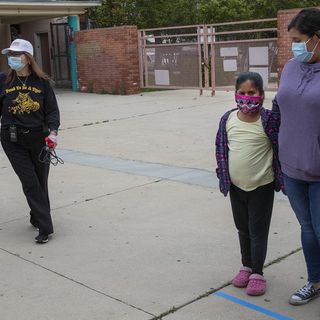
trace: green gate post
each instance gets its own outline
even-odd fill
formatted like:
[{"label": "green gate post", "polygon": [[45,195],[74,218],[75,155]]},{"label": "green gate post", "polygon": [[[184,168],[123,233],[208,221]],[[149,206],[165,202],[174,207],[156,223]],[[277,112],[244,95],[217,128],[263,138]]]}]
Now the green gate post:
[{"label": "green gate post", "polygon": [[73,41],[69,41],[70,62],[71,72],[72,90],[74,91],[78,91],[77,69],[76,62],[76,53],[74,41],[74,33],[79,30],[79,17],[75,15],[73,16],[68,16],[68,24],[70,28],[71,33],[69,35],[69,39]]}]

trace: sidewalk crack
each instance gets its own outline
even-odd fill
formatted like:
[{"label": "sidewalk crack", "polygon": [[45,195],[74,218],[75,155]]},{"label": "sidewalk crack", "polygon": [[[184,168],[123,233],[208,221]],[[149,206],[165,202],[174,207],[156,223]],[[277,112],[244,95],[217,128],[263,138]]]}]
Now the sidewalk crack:
[{"label": "sidewalk crack", "polygon": [[[217,288],[214,288],[200,295],[196,298],[189,301],[178,306],[174,306],[170,309],[155,317],[149,320],[161,320],[165,317],[176,312],[181,309],[185,307],[211,295],[231,285],[231,281],[228,281],[223,284]],[[290,256],[295,254],[301,251],[303,249],[300,247],[296,249],[287,254],[277,258],[271,261],[265,265],[265,269],[284,260]]]},{"label": "sidewalk crack", "polygon": [[25,258],[21,256],[3,248],[0,248],[0,250],[8,254],[16,257],[35,266],[45,270],[60,277],[65,279],[92,291],[100,295],[102,295],[108,298],[121,303],[137,310],[149,315],[154,316],[156,316],[155,315],[139,307],[135,306],[120,299],[107,294],[104,292],[94,288],[84,283],[62,274],[58,272],[41,265],[31,260]]}]

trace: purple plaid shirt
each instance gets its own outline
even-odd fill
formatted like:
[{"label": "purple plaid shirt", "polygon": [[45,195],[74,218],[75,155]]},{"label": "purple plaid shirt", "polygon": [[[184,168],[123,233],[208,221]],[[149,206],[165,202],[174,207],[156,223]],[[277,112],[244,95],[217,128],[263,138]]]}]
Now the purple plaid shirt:
[{"label": "purple plaid shirt", "polygon": [[[219,128],[216,137],[216,157],[218,166],[216,170],[217,175],[219,182],[220,190],[226,197],[230,189],[231,181],[229,172],[228,141],[226,126],[227,121],[231,112],[232,112],[238,109],[232,109],[223,115],[220,121]],[[278,136],[280,124],[280,113],[274,112],[268,109],[262,108],[260,113],[261,115],[262,125],[266,134],[270,140],[272,144],[273,150],[273,170],[275,178],[275,190],[280,192],[280,190],[284,191],[283,178],[281,170],[280,163],[278,159]]]}]

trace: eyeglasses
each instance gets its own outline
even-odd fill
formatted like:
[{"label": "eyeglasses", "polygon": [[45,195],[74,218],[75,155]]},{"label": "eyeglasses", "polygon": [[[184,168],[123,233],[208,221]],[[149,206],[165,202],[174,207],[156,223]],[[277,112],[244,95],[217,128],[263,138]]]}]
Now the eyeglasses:
[{"label": "eyeglasses", "polygon": [[24,54],[24,52],[20,52],[10,51],[7,53],[7,57],[8,56],[18,57]]}]

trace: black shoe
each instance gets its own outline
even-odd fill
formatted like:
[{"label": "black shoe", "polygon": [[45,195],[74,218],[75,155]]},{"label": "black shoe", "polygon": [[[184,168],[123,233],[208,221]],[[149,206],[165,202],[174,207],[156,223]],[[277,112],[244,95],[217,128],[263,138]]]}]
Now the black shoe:
[{"label": "black shoe", "polygon": [[50,237],[46,234],[39,233],[39,234],[35,239],[36,243],[43,244],[48,242],[49,238]]},{"label": "black shoe", "polygon": [[315,289],[311,283],[307,283],[306,285],[296,291],[291,297],[289,301],[290,304],[295,305],[302,305],[307,303],[313,299],[319,297],[320,295],[320,289]]}]

